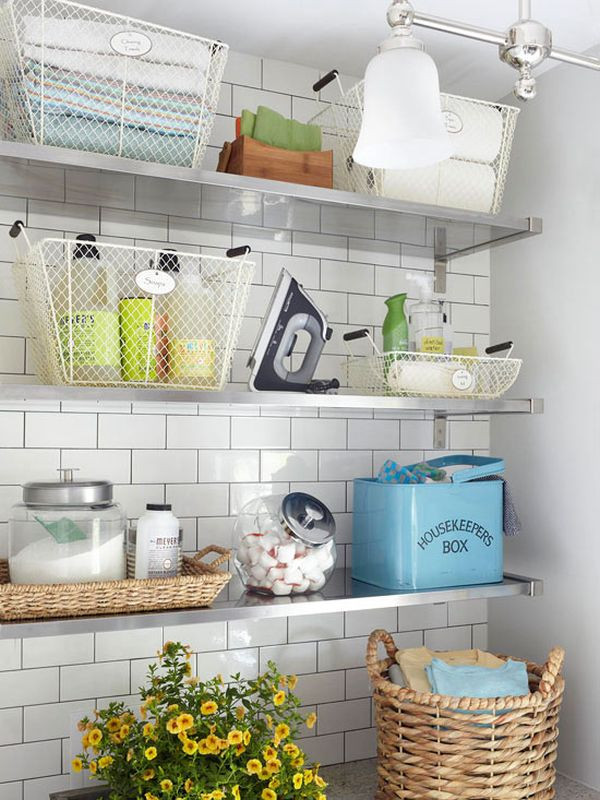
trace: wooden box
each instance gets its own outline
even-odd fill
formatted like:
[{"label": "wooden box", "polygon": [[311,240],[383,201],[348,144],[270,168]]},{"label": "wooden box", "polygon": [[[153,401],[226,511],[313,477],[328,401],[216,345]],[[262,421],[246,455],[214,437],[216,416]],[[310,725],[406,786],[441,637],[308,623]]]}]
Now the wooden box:
[{"label": "wooden box", "polygon": [[267,145],[247,136],[238,137],[233,143],[225,143],[219,162],[218,171],[241,175],[251,176],[274,180],[332,188],[333,184],[333,151],[309,152],[292,151]]}]

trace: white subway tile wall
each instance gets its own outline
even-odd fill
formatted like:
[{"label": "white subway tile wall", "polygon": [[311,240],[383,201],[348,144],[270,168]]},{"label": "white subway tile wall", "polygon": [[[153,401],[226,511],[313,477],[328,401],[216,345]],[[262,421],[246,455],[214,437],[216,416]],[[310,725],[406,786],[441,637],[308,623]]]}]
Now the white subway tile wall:
[{"label": "white subway tile wall", "polygon": [[[230,546],[234,514],[257,493],[304,491],[320,496],[337,517],[340,566],[351,562],[352,478],[373,475],[388,456],[407,463],[425,458],[432,449],[432,422],[421,418],[401,419],[395,414],[270,410],[262,413],[255,406],[234,410],[214,406],[76,402],[3,403],[0,399],[0,557],[6,557],[8,513],[26,480],[55,477],[60,466],[80,467],[81,474],[114,480],[116,496],[132,519],[142,513],[146,502],[170,501],[183,522],[185,549],[192,552],[210,543]],[[275,196],[266,198],[184,183],[172,184],[150,178],[6,162],[0,163],[0,382],[31,382],[36,379],[11,276],[14,241],[8,238],[8,227],[18,217],[31,226],[32,239],[92,232],[113,243],[179,247],[191,252],[220,253],[232,244],[251,243],[257,265],[232,376],[234,384],[247,382],[246,362],[281,267],[286,268],[306,286],[335,329],[319,368],[319,377],[341,377],[344,332],[366,326],[380,341],[386,296],[407,290],[406,271],[434,269],[428,234],[420,218],[399,223],[394,214],[316,205]],[[300,675],[298,690],[303,702],[320,714],[314,734],[303,741],[308,753],[324,764],[373,757],[375,744],[369,686],[364,663],[367,634],[379,626],[394,632],[398,646],[486,646],[486,605],[466,603],[253,621],[0,642],[0,800],[44,800],[49,792],[69,787],[69,721],[72,713],[85,714],[111,697],[135,694],[156,651],[164,641],[177,639],[190,644],[196,654],[193,666],[200,677],[239,672],[253,678],[269,659]],[[319,108],[310,91],[318,71],[232,52],[227,66],[214,132],[204,166],[213,169],[224,137],[233,137],[234,116],[261,103],[304,120]],[[452,262],[446,299],[461,345],[487,346],[489,335],[489,261],[485,253]],[[463,420],[450,423],[450,449],[482,452],[489,446],[488,422]],[[321,91],[320,101],[335,100],[336,86]],[[362,342],[355,352],[369,354]]]}]

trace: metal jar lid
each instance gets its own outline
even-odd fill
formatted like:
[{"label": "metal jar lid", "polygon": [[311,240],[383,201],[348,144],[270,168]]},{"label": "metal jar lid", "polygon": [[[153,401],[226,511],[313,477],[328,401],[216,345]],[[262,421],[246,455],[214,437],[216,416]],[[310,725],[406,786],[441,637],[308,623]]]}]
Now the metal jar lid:
[{"label": "metal jar lid", "polygon": [[336,528],[333,516],[327,507],[318,499],[305,493],[295,492],[287,495],[283,498],[281,505],[281,521],[291,535],[300,540],[313,546],[318,546],[326,543],[334,537]]},{"label": "metal jar lid", "polygon": [[109,505],[113,498],[113,486],[112,482],[101,480],[73,480],[73,469],[61,469],[61,481],[35,482],[30,482],[23,485],[23,502],[28,505],[66,506],[88,506]]}]

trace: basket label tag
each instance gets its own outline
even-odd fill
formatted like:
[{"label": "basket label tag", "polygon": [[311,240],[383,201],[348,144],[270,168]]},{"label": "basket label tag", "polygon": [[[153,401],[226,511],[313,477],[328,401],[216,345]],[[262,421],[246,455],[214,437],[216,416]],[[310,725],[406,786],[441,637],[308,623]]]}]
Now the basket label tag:
[{"label": "basket label tag", "polygon": [[452,134],[460,133],[463,129],[464,125],[462,119],[456,112],[447,110],[443,112],[444,121],[447,131]]},{"label": "basket label tag", "polygon": [[144,33],[137,31],[122,31],[113,35],[110,40],[110,45],[113,50],[120,55],[134,57],[139,57],[147,54],[152,48],[152,40]]},{"label": "basket label tag", "polygon": [[460,391],[466,391],[470,389],[473,383],[473,376],[467,369],[458,369],[452,375],[452,383],[455,388]]},{"label": "basket label tag", "polygon": [[135,282],[140,289],[148,294],[160,296],[166,295],[170,293],[175,289],[176,283],[175,278],[169,273],[161,270],[147,269],[141,271],[135,275]]}]

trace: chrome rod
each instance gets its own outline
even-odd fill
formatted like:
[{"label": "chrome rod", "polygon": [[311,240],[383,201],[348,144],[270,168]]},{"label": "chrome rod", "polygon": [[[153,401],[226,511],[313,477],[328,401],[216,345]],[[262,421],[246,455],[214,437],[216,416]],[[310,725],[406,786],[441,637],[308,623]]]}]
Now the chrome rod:
[{"label": "chrome rod", "polygon": [[[503,45],[506,41],[506,34],[489,29],[457,22],[442,18],[415,12],[413,24],[420,27],[452,34],[465,38],[497,45]],[[553,48],[549,57],[555,60],[577,66],[600,71],[600,58],[558,48]]]},{"label": "chrome rod", "polygon": [[532,14],[531,5],[531,0],[519,0],[519,20],[526,20],[531,19]]}]

